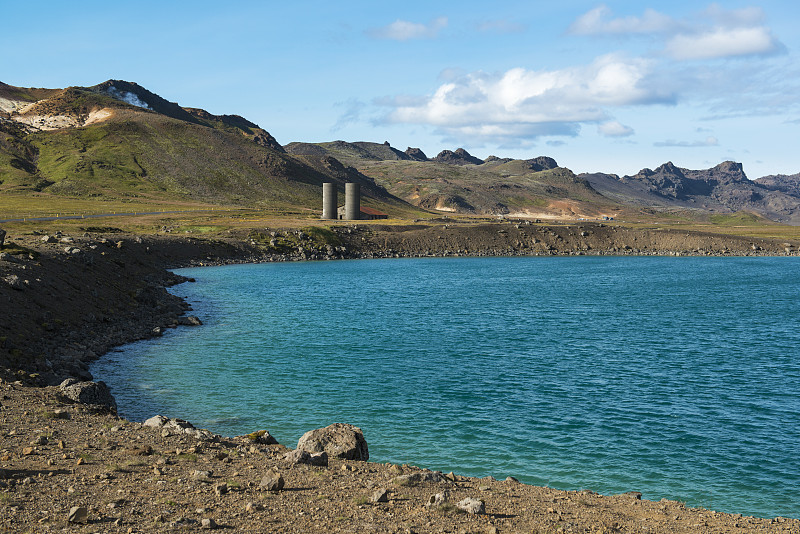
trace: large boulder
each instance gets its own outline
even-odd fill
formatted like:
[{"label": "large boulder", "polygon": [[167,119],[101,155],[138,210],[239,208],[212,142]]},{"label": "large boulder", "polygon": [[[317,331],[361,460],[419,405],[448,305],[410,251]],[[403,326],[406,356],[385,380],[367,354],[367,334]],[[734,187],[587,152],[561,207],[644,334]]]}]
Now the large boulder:
[{"label": "large boulder", "polygon": [[329,457],[351,460],[367,461],[369,459],[368,446],[361,429],[352,425],[340,423],[335,423],[326,427],[306,432],[298,441],[297,449],[313,453],[326,452]]},{"label": "large boulder", "polygon": [[199,440],[206,441],[217,441],[219,436],[205,429],[199,429],[189,422],[178,418],[172,419],[160,415],[156,415],[143,422],[144,426],[161,430],[162,437],[185,434],[194,437]]},{"label": "large boulder", "polygon": [[116,402],[108,386],[103,381],[78,381],[74,379],[67,379],[59,386],[61,394],[68,399],[79,403],[108,408],[111,411],[115,413],[117,409]]}]

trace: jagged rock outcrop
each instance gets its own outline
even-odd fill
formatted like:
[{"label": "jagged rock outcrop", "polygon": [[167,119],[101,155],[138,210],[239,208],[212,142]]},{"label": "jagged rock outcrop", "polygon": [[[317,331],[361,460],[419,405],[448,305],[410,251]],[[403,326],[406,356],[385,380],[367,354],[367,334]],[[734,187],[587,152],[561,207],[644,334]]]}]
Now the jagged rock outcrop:
[{"label": "jagged rock outcrop", "polygon": [[483,161],[486,163],[495,163],[499,164],[506,163],[513,161],[513,158],[500,158],[496,156],[492,155],[490,155]]},{"label": "jagged rock outcrop", "polygon": [[544,156],[540,156],[532,159],[525,160],[531,170],[538,172],[539,171],[554,169],[558,167],[556,160],[550,157]]},{"label": "jagged rock outcrop", "polygon": [[480,165],[484,163],[484,161],[470,154],[462,148],[460,148],[455,151],[445,150],[441,151],[433,160],[434,161],[455,165],[466,165],[471,164],[476,165]]},{"label": "jagged rock outcrop", "polygon": [[762,177],[755,180],[756,183],[765,188],[771,191],[777,191],[800,198],[800,173],[796,174],[790,175],[771,175]]},{"label": "jagged rock outcrop", "polygon": [[719,200],[730,199],[737,199],[741,201],[758,200],[759,196],[756,190],[758,186],[747,178],[740,163],[726,161],[710,169],[700,170],[690,170],[677,167],[670,161],[653,170],[645,168],[635,175],[621,178],[622,182],[632,182],[637,181],[646,185],[650,191],[667,198],[682,200],[687,200],[691,197],[702,196],[711,196]]},{"label": "jagged rock outcrop", "polygon": [[742,211],[754,213],[780,222],[800,223],[800,181],[795,177],[768,177],[754,181],[748,179],[740,162],[726,161],[710,169],[692,170],[675,166],[672,162],[667,162],[654,170],[643,169],[635,175],[619,177],[615,175],[599,173],[581,175],[598,191],[609,198],[629,204],[659,207],[700,209],[715,213],[728,213]]},{"label": "jagged rock outcrop", "polygon": [[428,161],[429,159],[425,154],[420,148],[416,148],[408,147],[405,152],[406,156],[407,154],[411,160],[418,161]]}]

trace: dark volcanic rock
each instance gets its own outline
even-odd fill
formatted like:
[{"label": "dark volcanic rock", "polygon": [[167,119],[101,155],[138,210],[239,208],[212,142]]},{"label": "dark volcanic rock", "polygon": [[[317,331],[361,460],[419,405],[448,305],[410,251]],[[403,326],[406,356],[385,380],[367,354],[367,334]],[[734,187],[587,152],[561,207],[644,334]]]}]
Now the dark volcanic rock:
[{"label": "dark volcanic rock", "polygon": [[485,163],[500,163],[498,164],[506,163],[514,160],[512,159],[514,158],[500,158],[496,156],[492,155],[491,155],[484,159]]},{"label": "dark volcanic rock", "polygon": [[710,193],[710,187],[706,184],[699,183],[695,184],[690,184],[688,180],[680,168],[676,167],[672,162],[668,162],[653,170],[647,168],[643,169],[634,176],[626,176],[621,179],[623,182],[630,181],[640,181],[645,183],[650,191],[664,197],[675,199],[685,200],[689,194],[693,194],[706,195]]},{"label": "dark volcanic rock", "polygon": [[792,175],[774,175],[766,176],[756,179],[754,182],[771,191],[778,191],[788,195],[800,198],[800,173]]},{"label": "dark volcanic rock", "polygon": [[444,150],[437,155],[433,160],[439,162],[455,165],[465,165],[469,164],[480,165],[484,163],[484,161],[471,155],[465,150],[462,148],[458,148],[455,152],[448,150]]},{"label": "dark volcanic rock", "polygon": [[266,131],[262,130],[256,133],[255,133],[252,139],[258,145],[276,150],[280,152],[285,152],[284,148],[280,145],[274,137]]},{"label": "dark volcanic rock", "polygon": [[288,153],[296,155],[319,156],[325,156],[329,153],[324,148],[314,143],[292,142],[284,147]]},{"label": "dark volcanic rock", "polygon": [[525,160],[531,170],[538,171],[548,170],[557,168],[558,166],[557,162],[552,158],[545,156],[541,156],[531,159]]},{"label": "dark volcanic rock", "polygon": [[408,147],[405,152],[406,156],[407,154],[411,160],[418,161],[428,161],[428,158],[420,148],[416,148]]},{"label": "dark volcanic rock", "polygon": [[687,200],[691,197],[702,196],[713,196],[719,199],[734,194],[718,188],[722,187],[739,191],[734,196],[756,200],[758,196],[753,189],[754,183],[748,180],[740,163],[726,161],[711,169],[699,170],[693,170],[678,168],[671,161],[662,165],[655,170],[644,169],[635,175],[623,177],[620,181],[640,181],[647,185],[650,191],[667,198],[682,200]]}]

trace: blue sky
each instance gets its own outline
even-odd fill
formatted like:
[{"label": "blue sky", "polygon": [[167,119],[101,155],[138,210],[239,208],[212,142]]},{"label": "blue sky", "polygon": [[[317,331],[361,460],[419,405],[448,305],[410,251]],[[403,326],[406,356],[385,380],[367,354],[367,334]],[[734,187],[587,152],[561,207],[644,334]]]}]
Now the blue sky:
[{"label": "blue sky", "polygon": [[219,114],[240,114],[268,130],[279,142],[332,140],[390,142],[395,148],[419,147],[429,156],[462,146],[475,155],[525,158],[547,155],[576,172],[632,173],[670,161],[683,168],[704,169],[729,159],[742,162],[749,177],[800,172],[795,144],[800,126],[800,31],[800,3],[780,1],[742,2],[522,2],[283,2],[143,2],[38,2],[33,9],[19,1],[2,6],[0,81],[18,86],[51,87],[93,85],[112,78],[134,81],[171,101]]}]

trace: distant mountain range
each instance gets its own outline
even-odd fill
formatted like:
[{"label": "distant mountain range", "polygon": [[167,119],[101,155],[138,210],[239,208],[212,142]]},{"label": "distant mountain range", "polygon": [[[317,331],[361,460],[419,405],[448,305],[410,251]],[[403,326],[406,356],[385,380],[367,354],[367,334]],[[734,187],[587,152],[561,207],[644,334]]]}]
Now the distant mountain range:
[{"label": "distant mountain range", "polygon": [[170,102],[134,83],[111,80],[95,86],[60,89],[29,89],[0,84],[0,194],[42,193],[84,198],[112,199],[190,200],[218,204],[297,209],[319,210],[322,182],[346,183],[358,182],[365,197],[380,209],[404,212],[414,208],[391,195],[371,179],[325,156],[297,158],[287,154],[268,132],[240,116],[232,115],[217,116],[200,109],[186,108]]},{"label": "distant mountain range", "polygon": [[611,216],[631,210],[679,212],[701,217],[709,214],[748,212],[777,221],[800,225],[800,175],[775,175],[749,181],[740,164],[728,161],[707,170],[688,170],[666,162],[654,170],[644,169],[632,176],[598,173],[576,175],[547,156],[525,159],[489,157],[482,161],[462,148],[442,151],[431,159],[417,147],[400,151],[385,143],[358,142],[292,143],[282,147],[266,130],[238,115],[216,115],[170,102],[134,83],[111,79],[97,86],[60,89],[21,88],[0,83],[0,194],[42,193],[90,198],[114,198],[191,199],[210,203],[320,210],[320,186],[325,181],[361,183],[365,201],[394,214],[412,214],[415,209],[488,215],[512,215],[578,217]]}]

